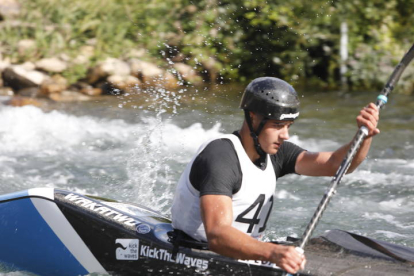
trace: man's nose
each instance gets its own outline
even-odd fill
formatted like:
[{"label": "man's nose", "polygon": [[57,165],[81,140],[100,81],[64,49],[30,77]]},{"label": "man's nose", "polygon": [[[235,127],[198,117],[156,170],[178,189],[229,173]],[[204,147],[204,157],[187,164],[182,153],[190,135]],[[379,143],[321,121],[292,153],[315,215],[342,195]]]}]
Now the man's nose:
[{"label": "man's nose", "polygon": [[280,137],[285,140],[288,140],[289,138],[289,130],[288,126],[284,126],[280,134]]}]

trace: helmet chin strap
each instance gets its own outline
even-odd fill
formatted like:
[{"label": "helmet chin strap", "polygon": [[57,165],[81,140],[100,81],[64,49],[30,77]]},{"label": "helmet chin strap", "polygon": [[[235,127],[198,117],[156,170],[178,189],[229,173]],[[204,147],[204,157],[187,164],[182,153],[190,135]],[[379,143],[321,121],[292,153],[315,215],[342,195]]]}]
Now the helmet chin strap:
[{"label": "helmet chin strap", "polygon": [[245,109],[244,111],[245,115],[245,119],[249,128],[251,137],[253,138],[255,148],[261,159],[265,157],[266,156],[266,152],[262,149],[260,144],[258,140],[258,137],[260,133],[268,119],[269,118],[263,118],[263,119],[260,124],[256,131],[254,131],[250,115],[248,110]]}]

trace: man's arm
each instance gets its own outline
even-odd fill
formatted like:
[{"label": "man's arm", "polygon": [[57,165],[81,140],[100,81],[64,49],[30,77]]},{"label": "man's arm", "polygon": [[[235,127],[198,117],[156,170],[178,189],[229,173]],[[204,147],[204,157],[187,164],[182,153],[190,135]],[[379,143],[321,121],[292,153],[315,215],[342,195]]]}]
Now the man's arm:
[{"label": "man's arm", "polygon": [[[298,156],[295,167],[296,172],[299,174],[311,176],[333,176],[336,172],[351,146],[352,141],[333,152],[303,152]],[[358,167],[367,156],[372,141],[372,137],[379,133],[377,126],[379,118],[379,111],[375,104],[371,103],[368,106],[363,108],[356,120],[358,128],[365,125],[368,129],[368,135],[362,143],[351,164],[348,173],[350,173]]]},{"label": "man's arm", "polygon": [[296,273],[301,267],[302,262],[304,266],[305,257],[297,252],[293,246],[284,246],[261,242],[240,231],[232,226],[233,217],[232,200],[230,197],[223,195],[205,195],[200,198],[201,213],[210,249],[215,252],[232,258],[246,260],[259,260],[268,261],[274,263],[289,273]]}]

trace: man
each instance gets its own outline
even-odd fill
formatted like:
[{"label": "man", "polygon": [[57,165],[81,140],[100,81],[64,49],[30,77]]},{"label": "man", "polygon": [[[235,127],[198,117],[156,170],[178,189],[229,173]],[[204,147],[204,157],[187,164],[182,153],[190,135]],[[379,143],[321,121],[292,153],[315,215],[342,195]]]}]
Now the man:
[{"label": "man", "polygon": [[[295,273],[304,266],[305,257],[290,246],[277,245],[260,241],[265,229],[272,207],[277,178],[290,173],[312,176],[333,176],[337,170],[350,147],[351,142],[332,152],[309,152],[289,142],[285,142],[289,137],[288,129],[299,115],[299,102],[297,94],[293,87],[283,80],[270,77],[254,79],[246,88],[240,106],[245,111],[245,120],[240,130],[208,142],[201,146],[198,152],[186,168],[179,181],[172,207],[172,215],[173,227],[200,241],[207,241],[210,249],[220,254],[237,259],[270,261],[290,273]],[[363,142],[348,171],[352,172],[364,159],[368,152],[373,136],[379,133],[377,126],[379,115],[377,107],[372,103],[361,110],[356,120],[358,127],[366,126],[370,132]]]}]

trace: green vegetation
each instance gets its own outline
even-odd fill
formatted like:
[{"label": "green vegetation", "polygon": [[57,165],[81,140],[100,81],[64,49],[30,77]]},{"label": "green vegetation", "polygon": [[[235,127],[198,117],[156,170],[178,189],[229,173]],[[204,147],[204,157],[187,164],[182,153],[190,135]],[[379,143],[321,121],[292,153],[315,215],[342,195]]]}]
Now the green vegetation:
[{"label": "green vegetation", "polygon": [[[268,75],[281,77],[299,86],[321,89],[338,89],[340,84],[339,68],[340,64],[339,52],[340,24],[347,21],[349,32],[348,80],[352,90],[381,88],[398,61],[413,42],[414,0],[376,0],[320,1],[287,0],[281,1],[249,0],[167,0],[20,0],[22,10],[17,19],[21,24],[14,25],[4,22],[0,34],[3,56],[9,56],[16,62],[64,54],[74,59],[83,45],[92,45],[95,49],[89,60],[89,65],[108,56],[126,58],[131,56],[132,50],[145,49],[144,59],[155,60],[162,66],[167,67],[169,62],[182,61],[195,67],[205,79],[220,82],[246,81],[258,76]],[[17,43],[23,39],[35,39],[37,46],[34,52],[19,54]],[[408,94],[412,92],[414,70],[408,68],[400,84]],[[87,70],[76,64],[64,74],[72,80],[80,78]]]}]

